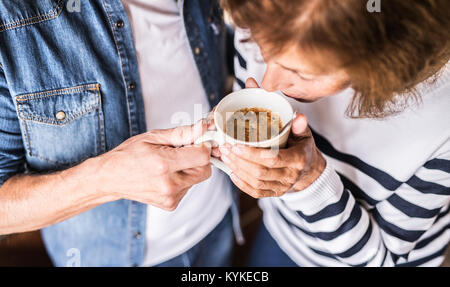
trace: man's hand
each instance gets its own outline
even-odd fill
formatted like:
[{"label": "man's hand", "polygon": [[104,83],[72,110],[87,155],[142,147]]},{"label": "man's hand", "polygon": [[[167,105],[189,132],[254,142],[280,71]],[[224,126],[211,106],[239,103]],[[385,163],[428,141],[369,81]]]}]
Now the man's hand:
[{"label": "man's hand", "polygon": [[210,157],[210,148],[207,144],[199,145],[192,145],[195,139],[201,136],[207,127],[205,122],[201,122],[194,126],[187,126],[164,130],[156,130],[130,138],[115,149],[101,156],[101,169],[98,184],[103,192],[107,194],[112,194],[118,198],[133,200],[152,205],[167,210],[174,210],[186,193],[192,186],[205,180],[211,176]]},{"label": "man's hand", "polygon": [[[326,166],[326,162],[321,153],[316,146],[310,130],[308,126],[306,117],[302,114],[298,114],[292,124],[292,131],[288,141],[286,149],[275,150],[256,148],[243,145],[239,145],[231,146],[227,144],[219,148],[220,153],[215,152],[227,165],[233,172],[231,176],[232,181],[243,191],[251,196],[256,198],[281,196],[293,188],[296,191],[301,191],[313,183],[322,173]],[[254,79],[248,79],[246,85],[248,87],[258,87]]]},{"label": "man's hand", "polygon": [[210,156],[210,147],[206,145],[196,146],[192,145],[195,139],[202,135],[206,128],[206,123],[202,122],[194,126],[189,126],[166,130],[156,130],[130,138],[115,149],[100,156],[91,158],[71,168],[52,173],[36,175],[20,174],[9,178],[0,188],[0,235],[36,230],[62,221],[105,203],[122,199],[129,199],[156,206],[168,210],[174,210],[190,187],[195,184],[207,179],[212,174],[209,162]]}]

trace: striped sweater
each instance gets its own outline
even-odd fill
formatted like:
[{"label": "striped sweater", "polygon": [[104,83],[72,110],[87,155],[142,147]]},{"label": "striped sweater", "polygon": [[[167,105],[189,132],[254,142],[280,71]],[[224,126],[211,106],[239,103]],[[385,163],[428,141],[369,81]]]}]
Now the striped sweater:
[{"label": "striped sweater", "polygon": [[[294,109],[306,115],[317,146],[323,154],[327,162],[326,170],[313,184],[303,191],[287,194],[279,198],[267,198],[259,200],[265,226],[286,254],[300,266],[438,266],[443,262],[445,250],[450,239],[450,65],[446,66],[437,80],[431,85],[422,84],[419,88],[422,99],[422,103],[412,104],[401,114],[383,119],[350,119],[344,115],[353,94],[351,89],[311,104],[303,104],[290,99]],[[255,44],[240,41],[249,36],[239,29],[235,36],[235,70],[236,76],[235,89],[242,89],[247,77],[255,77],[259,83],[264,73],[265,65]]]}]

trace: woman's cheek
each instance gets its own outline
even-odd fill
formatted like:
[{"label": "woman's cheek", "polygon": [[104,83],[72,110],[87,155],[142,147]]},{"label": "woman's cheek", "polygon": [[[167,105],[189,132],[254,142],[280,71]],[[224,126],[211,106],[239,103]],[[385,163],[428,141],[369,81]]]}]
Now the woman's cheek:
[{"label": "woman's cheek", "polygon": [[296,88],[297,93],[296,94],[305,99],[314,100],[330,95],[330,91],[331,91],[330,87],[318,85],[319,84],[312,84],[314,83],[304,81],[301,85]]},{"label": "woman's cheek", "polygon": [[308,90],[307,93],[312,97],[317,98],[321,98],[331,96],[343,90],[341,84],[334,82],[314,82],[306,86],[307,90]]}]

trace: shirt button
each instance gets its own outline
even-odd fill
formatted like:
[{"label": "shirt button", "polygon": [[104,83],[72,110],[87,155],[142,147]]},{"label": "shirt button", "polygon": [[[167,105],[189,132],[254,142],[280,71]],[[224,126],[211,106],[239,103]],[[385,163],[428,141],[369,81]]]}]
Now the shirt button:
[{"label": "shirt button", "polygon": [[134,90],[136,87],[136,83],[133,82],[129,84],[128,87],[129,90]]},{"label": "shirt button", "polygon": [[140,232],[136,232],[134,235],[135,238],[138,239],[141,237],[141,233]]},{"label": "shirt button", "polygon": [[124,26],[124,22],[122,20],[118,20],[116,23],[116,27],[119,28],[123,28]]},{"label": "shirt button", "polygon": [[212,92],[209,96],[210,101],[211,100],[214,100],[215,96],[214,92],[213,94]]},{"label": "shirt button", "polygon": [[64,111],[61,111],[57,112],[55,116],[57,120],[61,120],[60,121],[65,119],[66,117],[66,113]]},{"label": "shirt button", "polygon": [[198,55],[200,54],[200,48],[199,47],[195,47],[194,52],[197,56]]}]

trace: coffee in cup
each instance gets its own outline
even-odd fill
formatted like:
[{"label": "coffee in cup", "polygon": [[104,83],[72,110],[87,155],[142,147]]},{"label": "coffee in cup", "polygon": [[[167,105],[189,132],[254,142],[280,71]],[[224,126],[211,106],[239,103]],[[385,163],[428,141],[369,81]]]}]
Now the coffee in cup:
[{"label": "coffee in cup", "polygon": [[226,121],[226,125],[224,129],[227,134],[237,140],[248,142],[253,142],[264,141],[272,138],[278,136],[282,128],[282,123],[279,115],[276,113],[268,109],[254,107],[252,108],[244,108],[234,112],[230,118]]},{"label": "coffee in cup", "polygon": [[[214,114],[214,120],[217,131],[208,131],[195,141],[195,145],[203,142],[210,141],[214,142],[220,146],[226,143],[233,145],[238,144],[254,147],[270,149],[275,151],[286,146],[291,129],[292,121],[294,114],[292,107],[285,97],[275,92],[270,92],[257,88],[249,88],[234,92],[224,97],[216,107]],[[239,139],[239,133],[236,129],[234,135],[230,135],[235,126],[234,120],[229,120],[238,112],[244,112],[257,123],[261,115],[265,120],[259,121],[264,125],[270,126],[271,131],[264,134],[264,128],[252,132],[257,137],[253,136],[250,127],[250,119],[248,129],[248,138],[246,138],[246,129],[245,120],[238,126],[242,132],[242,139]],[[211,163],[226,173],[230,175],[232,171],[225,163],[218,159],[211,157]],[[230,127],[226,128],[228,122]],[[287,126],[283,130],[281,127]],[[270,115],[270,122],[268,119]]]}]

